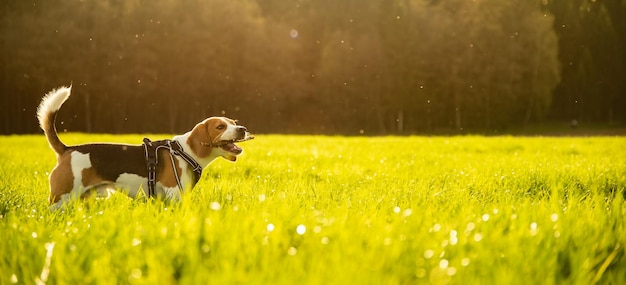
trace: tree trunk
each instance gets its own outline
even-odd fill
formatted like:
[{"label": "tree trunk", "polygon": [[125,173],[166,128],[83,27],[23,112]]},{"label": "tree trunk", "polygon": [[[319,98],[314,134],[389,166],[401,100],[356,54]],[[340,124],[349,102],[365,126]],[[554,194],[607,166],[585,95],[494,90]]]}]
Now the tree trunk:
[{"label": "tree trunk", "polygon": [[396,122],[397,122],[397,130],[398,134],[402,134],[404,131],[404,112],[405,111],[402,110],[398,111]]},{"label": "tree trunk", "polygon": [[452,79],[451,90],[453,95],[454,107],[455,127],[457,131],[461,131],[462,129],[461,109],[459,89],[457,85],[458,83],[458,68],[457,66],[453,66]]},{"label": "tree trunk", "polygon": [[90,100],[90,92],[85,92],[85,94],[83,95],[85,107],[85,116],[86,132],[88,133],[92,133],[93,129],[91,128],[93,127],[92,122],[92,108]]}]

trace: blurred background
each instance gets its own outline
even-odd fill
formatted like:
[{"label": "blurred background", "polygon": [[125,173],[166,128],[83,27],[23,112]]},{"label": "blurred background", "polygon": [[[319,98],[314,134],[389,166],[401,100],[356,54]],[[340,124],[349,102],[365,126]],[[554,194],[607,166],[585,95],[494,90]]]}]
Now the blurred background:
[{"label": "blurred background", "polygon": [[237,119],[255,133],[370,134],[400,134],[484,132],[495,133],[544,125],[573,126],[579,125],[624,126],[626,118],[626,0],[247,0],[5,0],[0,3],[0,134],[40,133],[34,114],[42,96],[53,88],[72,84],[73,94],[60,112],[57,122],[60,131],[128,133],[183,133],[205,117],[223,115]]}]

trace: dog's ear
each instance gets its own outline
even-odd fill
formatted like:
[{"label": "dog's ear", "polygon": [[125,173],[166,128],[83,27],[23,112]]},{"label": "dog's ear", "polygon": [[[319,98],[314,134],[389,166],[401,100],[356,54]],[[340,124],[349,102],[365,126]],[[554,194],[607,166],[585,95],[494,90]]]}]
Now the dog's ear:
[{"label": "dog's ear", "polygon": [[201,157],[205,157],[209,156],[213,148],[203,146],[203,143],[212,143],[207,125],[208,120],[206,120],[197,124],[192,130],[187,140],[187,144],[189,145],[196,156]]}]

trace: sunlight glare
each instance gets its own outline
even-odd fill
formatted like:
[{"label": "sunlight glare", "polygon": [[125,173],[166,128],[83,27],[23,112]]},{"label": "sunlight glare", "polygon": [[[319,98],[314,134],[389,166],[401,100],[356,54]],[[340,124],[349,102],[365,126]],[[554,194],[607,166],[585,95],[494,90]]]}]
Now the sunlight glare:
[{"label": "sunlight glare", "polygon": [[554,223],[555,222],[558,220],[558,214],[555,213],[551,215],[551,219]]},{"label": "sunlight glare", "polygon": [[458,242],[457,232],[456,230],[452,230],[450,233],[450,244],[452,245],[456,245]]},{"label": "sunlight glare", "polygon": [[534,222],[530,224],[530,233],[533,237],[534,236],[537,234],[537,224],[538,223]]},{"label": "sunlight glare", "polygon": [[434,255],[434,251],[429,249],[427,249],[424,253],[424,258],[429,259],[433,257]]},{"label": "sunlight glare", "polygon": [[444,269],[448,268],[449,262],[447,259],[441,259],[439,263],[439,267],[442,269]]},{"label": "sunlight glare", "polygon": [[403,212],[403,216],[407,217],[412,215],[412,211],[409,207],[409,209],[407,209]]},{"label": "sunlight glare", "polygon": [[297,254],[297,249],[294,247],[290,247],[288,250],[288,254],[292,256],[293,256]]},{"label": "sunlight glare", "polygon": [[329,238],[327,237],[322,237],[321,239],[321,243],[325,245],[329,243]]},{"label": "sunlight glare", "polygon": [[401,212],[401,208],[398,206],[397,206],[393,208],[394,213],[399,214]]},{"label": "sunlight glare", "polygon": [[469,222],[466,227],[466,228],[465,232],[468,233],[475,229],[475,224],[471,222]]},{"label": "sunlight glare", "polygon": [[211,210],[218,211],[221,209],[221,206],[219,202],[213,201],[215,202],[211,202],[209,206]]},{"label": "sunlight glare", "polygon": [[490,217],[489,214],[483,214],[482,217],[482,221],[486,222],[488,221]]},{"label": "sunlight glare", "polygon": [[477,242],[481,241],[483,237],[481,233],[476,233],[474,236],[474,240]]},{"label": "sunlight glare", "polygon": [[468,258],[463,258],[461,261],[461,265],[465,267],[469,265],[470,263],[470,259]]},{"label": "sunlight glare", "polygon": [[421,278],[425,277],[426,274],[426,270],[423,268],[418,268],[416,272],[416,276],[419,278]]},{"label": "sunlight glare", "polygon": [[446,269],[446,273],[448,276],[452,276],[456,274],[456,268],[454,267],[449,267]]},{"label": "sunlight glare", "polygon": [[301,224],[297,226],[296,231],[299,235],[304,235],[306,232],[306,226],[302,224]]},{"label": "sunlight glare", "polygon": [[440,224],[437,224],[433,225],[433,226],[430,231],[433,232],[437,232],[441,230],[441,226]]},{"label": "sunlight glare", "polygon": [[294,39],[298,38],[299,34],[298,30],[294,29],[291,29],[290,32],[290,36],[293,40]]}]

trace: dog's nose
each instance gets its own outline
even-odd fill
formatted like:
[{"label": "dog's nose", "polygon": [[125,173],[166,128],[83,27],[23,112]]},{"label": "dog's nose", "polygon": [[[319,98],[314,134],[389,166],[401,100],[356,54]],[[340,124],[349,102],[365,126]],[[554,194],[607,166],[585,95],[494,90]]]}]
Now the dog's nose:
[{"label": "dog's nose", "polygon": [[244,133],[248,130],[246,128],[242,126],[238,126],[237,131],[239,133]]}]

